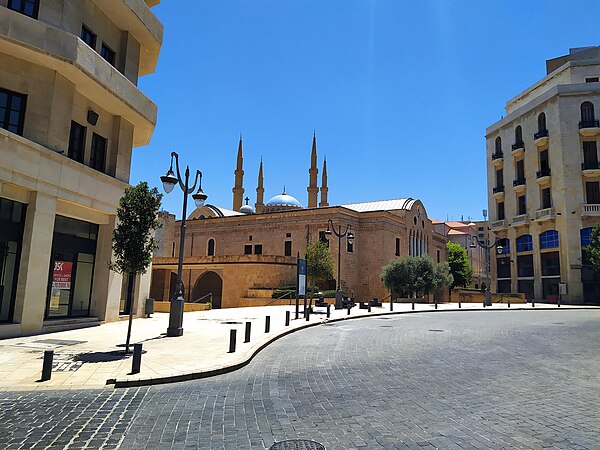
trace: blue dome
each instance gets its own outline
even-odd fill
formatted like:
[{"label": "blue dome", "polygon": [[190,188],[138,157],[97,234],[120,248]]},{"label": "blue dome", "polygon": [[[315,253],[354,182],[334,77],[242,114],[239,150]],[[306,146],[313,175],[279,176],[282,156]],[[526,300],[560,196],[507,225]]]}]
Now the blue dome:
[{"label": "blue dome", "polygon": [[266,204],[266,206],[290,206],[301,207],[300,202],[295,198],[291,196],[284,193],[284,194],[277,195],[270,199]]}]

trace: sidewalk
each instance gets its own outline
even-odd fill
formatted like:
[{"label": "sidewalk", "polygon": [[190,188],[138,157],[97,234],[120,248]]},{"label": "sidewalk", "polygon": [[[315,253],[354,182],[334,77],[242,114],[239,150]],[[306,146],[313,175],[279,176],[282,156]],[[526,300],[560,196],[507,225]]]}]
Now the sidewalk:
[{"label": "sidewalk", "polygon": [[[132,363],[131,356],[123,356],[123,345],[127,331],[127,321],[109,323],[97,327],[10,339],[0,340],[0,391],[15,390],[56,389],[109,388],[162,383],[204,377],[233,370],[246,364],[266,345],[289,332],[310,326],[315,326],[327,321],[324,308],[317,308],[317,314],[312,314],[308,322],[301,316],[294,321],[295,306],[269,306],[215,310],[185,313],[183,325],[184,333],[181,337],[167,338],[165,334],[168,324],[168,313],[155,313],[152,318],[140,318],[133,321],[131,343],[142,342],[144,351],[140,374],[129,375]],[[332,310],[329,321],[392,314],[413,313],[411,304],[395,303],[393,313],[388,302],[382,308],[372,308],[372,312],[354,307],[348,317],[347,310]],[[472,310],[508,310],[507,304],[498,304],[484,309],[481,304],[463,303],[460,311],[456,303],[440,304],[436,311],[433,304],[417,304],[414,312],[467,311]],[[51,380],[40,383],[43,350],[54,350],[54,366]],[[235,353],[228,353],[230,329],[237,329],[237,347]],[[250,343],[244,343],[245,322],[252,322]],[[532,309],[531,304],[511,304],[511,310]],[[556,305],[536,303],[535,309],[558,309]],[[564,305],[559,309],[596,309],[600,308]],[[285,326],[285,311],[292,312],[290,326]],[[265,316],[270,316],[270,333],[265,333]]]}]

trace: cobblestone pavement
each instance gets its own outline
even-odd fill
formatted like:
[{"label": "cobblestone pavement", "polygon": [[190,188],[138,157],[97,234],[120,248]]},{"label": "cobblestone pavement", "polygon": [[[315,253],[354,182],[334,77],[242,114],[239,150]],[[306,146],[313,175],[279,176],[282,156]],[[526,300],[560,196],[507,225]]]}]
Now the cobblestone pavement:
[{"label": "cobblestone pavement", "polygon": [[408,448],[481,449],[528,448],[600,449],[600,311],[501,311],[485,312],[421,314],[365,319],[320,326],[287,336],[272,344],[244,369],[220,377],[177,384],[121,390],[18,392],[0,394],[0,448],[54,448],[195,449],[265,449],[276,441],[304,438],[321,442],[329,449],[401,449]]}]

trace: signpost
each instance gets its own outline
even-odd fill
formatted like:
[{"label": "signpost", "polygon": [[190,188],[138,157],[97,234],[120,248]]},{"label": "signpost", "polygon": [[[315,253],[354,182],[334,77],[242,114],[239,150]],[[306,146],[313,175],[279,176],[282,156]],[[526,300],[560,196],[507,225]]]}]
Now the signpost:
[{"label": "signpost", "polygon": [[307,309],[306,300],[306,289],[307,267],[306,260],[301,258],[298,252],[297,261],[297,273],[296,296],[296,319],[298,319],[299,313],[299,296],[302,295],[304,296],[304,315],[306,315],[306,307]]}]

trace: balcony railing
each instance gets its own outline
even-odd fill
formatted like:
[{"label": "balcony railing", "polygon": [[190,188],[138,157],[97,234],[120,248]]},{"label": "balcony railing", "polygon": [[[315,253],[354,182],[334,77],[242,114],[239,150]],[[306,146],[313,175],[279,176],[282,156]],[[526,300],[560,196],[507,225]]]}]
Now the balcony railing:
[{"label": "balcony railing", "polygon": [[579,129],[586,128],[596,128],[600,127],[600,121],[598,120],[589,120],[587,121],[580,121],[579,124]]},{"label": "balcony railing", "polygon": [[503,185],[501,185],[493,188],[493,194],[500,193],[500,192],[504,192],[505,189]]},{"label": "balcony railing", "polygon": [[536,177],[539,178],[540,178],[552,175],[551,174],[551,172],[550,168],[543,168],[545,169],[541,169],[536,172]]},{"label": "balcony railing", "polygon": [[586,215],[592,215],[596,216],[600,215],[600,204],[583,204],[583,214]]},{"label": "balcony railing", "polygon": [[526,179],[524,178],[520,178],[513,180],[513,187],[519,186],[521,185],[525,185]]},{"label": "balcony railing", "polygon": [[524,149],[524,143],[523,141],[519,141],[512,144],[512,150],[514,151],[520,149]]},{"label": "balcony railing", "polygon": [[536,211],[536,219],[540,220],[543,219],[550,219],[555,217],[555,211],[553,207],[548,207]]},{"label": "balcony railing", "polygon": [[492,153],[492,160],[494,160],[498,159],[503,158],[503,152],[499,151]]},{"label": "balcony railing", "polygon": [[536,140],[544,137],[548,137],[549,135],[549,133],[547,129],[542,129],[544,130],[540,130],[534,134],[534,139]]},{"label": "balcony railing", "polygon": [[582,162],[581,164],[582,170],[592,170],[599,169],[600,167],[600,163],[599,165],[598,161],[590,161],[586,162]]}]

